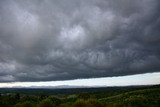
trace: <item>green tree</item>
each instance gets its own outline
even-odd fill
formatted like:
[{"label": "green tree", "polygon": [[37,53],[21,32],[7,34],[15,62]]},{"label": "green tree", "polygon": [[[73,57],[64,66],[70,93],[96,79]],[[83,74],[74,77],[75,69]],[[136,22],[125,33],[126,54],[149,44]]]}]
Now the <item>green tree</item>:
[{"label": "green tree", "polygon": [[20,99],[20,94],[18,93],[15,94],[15,99],[18,100]]},{"label": "green tree", "polygon": [[73,105],[73,107],[87,107],[87,105],[86,101],[85,101],[81,99],[77,100]]},{"label": "green tree", "polygon": [[51,96],[47,98],[49,99],[57,106],[58,106],[63,102],[61,100],[53,96]]},{"label": "green tree", "polygon": [[99,101],[95,99],[90,99],[86,101],[88,107],[104,107],[102,103]]},{"label": "green tree", "polygon": [[42,100],[39,104],[38,107],[56,107],[56,106],[51,100],[47,98],[47,99]]},{"label": "green tree", "polygon": [[88,93],[81,93],[78,95],[78,99],[82,99],[86,100],[90,98],[90,94]]},{"label": "green tree", "polygon": [[14,106],[16,107],[36,107],[34,106],[36,105],[31,102],[27,101],[25,102],[19,103]]}]

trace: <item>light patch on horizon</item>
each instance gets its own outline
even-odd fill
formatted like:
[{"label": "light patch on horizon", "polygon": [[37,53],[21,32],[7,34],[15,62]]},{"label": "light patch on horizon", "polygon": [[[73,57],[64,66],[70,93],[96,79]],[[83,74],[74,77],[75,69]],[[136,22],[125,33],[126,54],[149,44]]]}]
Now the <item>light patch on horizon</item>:
[{"label": "light patch on horizon", "polygon": [[160,72],[156,73],[151,73],[141,74],[125,76],[113,77],[106,77],[98,78],[82,79],[69,80],[63,81],[55,81],[39,82],[18,82],[4,83],[0,83],[0,88],[5,88],[3,87],[8,88],[21,87],[36,87],[41,88],[59,86],[67,85],[68,86],[87,86],[91,87],[106,86],[123,86],[140,85],[155,85],[160,84]]}]

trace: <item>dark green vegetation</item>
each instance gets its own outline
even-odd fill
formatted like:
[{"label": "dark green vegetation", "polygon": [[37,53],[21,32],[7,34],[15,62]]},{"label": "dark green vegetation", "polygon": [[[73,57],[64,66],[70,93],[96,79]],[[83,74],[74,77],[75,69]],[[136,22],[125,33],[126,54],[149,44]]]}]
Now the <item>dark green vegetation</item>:
[{"label": "dark green vegetation", "polygon": [[160,104],[160,85],[155,85],[157,86],[149,86],[129,87],[118,87],[98,88],[88,88],[68,89],[17,89],[13,89],[1,88],[0,91],[0,107],[158,107]]}]

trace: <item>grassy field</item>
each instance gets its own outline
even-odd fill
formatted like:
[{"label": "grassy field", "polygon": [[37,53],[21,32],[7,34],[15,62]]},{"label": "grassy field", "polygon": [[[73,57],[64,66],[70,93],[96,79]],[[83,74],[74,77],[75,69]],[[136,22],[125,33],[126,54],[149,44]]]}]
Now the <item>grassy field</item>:
[{"label": "grassy field", "polygon": [[67,89],[25,89],[13,88],[15,89],[1,88],[0,91],[0,107],[159,107],[160,103],[160,85],[155,85],[157,86],[147,86],[117,87],[112,87],[92,88],[87,88]]}]

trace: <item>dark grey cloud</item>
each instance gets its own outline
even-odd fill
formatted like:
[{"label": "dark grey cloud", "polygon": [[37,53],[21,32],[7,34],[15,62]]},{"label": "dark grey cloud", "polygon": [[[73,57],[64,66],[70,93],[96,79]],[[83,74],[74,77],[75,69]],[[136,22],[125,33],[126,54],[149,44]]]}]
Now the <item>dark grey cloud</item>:
[{"label": "dark grey cloud", "polygon": [[160,72],[160,12],[160,0],[42,0],[44,1],[36,0],[1,0],[0,3],[0,82],[19,81],[40,81],[61,80],[96,77],[115,76],[137,74],[151,72]]}]

